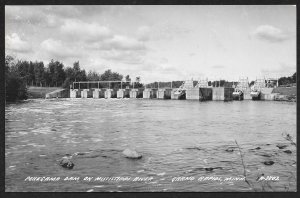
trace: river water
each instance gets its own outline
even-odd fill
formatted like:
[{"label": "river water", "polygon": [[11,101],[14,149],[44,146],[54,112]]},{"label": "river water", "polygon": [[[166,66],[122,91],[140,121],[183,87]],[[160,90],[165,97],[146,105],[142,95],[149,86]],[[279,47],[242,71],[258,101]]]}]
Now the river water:
[{"label": "river water", "polygon": [[[288,133],[296,140],[296,103],[268,101],[245,101],[219,102],[213,101],[205,102],[181,100],[116,99],[37,99],[15,104],[7,104],[5,110],[5,184],[7,192],[17,192],[21,191],[34,192],[110,192],[114,191],[131,192],[147,192],[151,191],[170,192],[183,192],[192,191],[196,192],[251,191],[296,191],[296,147],[283,138],[282,133]],[[140,159],[128,159],[123,156],[122,151],[127,148],[134,149],[144,156]],[[59,161],[62,157],[71,155],[75,166],[70,170],[59,166]],[[130,181],[94,181],[95,177],[128,177]],[[59,181],[27,181],[27,177],[60,177]],[[265,177],[276,176],[275,181],[256,180],[263,173]],[[226,180],[230,178],[244,178],[245,173],[250,185],[242,180]],[[80,180],[70,181],[63,181],[67,177],[75,177]],[[265,165],[264,161],[273,161],[274,165]],[[287,145],[285,149],[279,149],[276,145]],[[138,176],[146,181],[133,181]],[[93,177],[91,181],[84,180],[85,177]],[[201,177],[207,177],[206,180],[197,180]],[[212,178],[222,178],[213,182]],[[293,153],[285,153],[286,149]],[[240,148],[236,146],[235,139]]]}]

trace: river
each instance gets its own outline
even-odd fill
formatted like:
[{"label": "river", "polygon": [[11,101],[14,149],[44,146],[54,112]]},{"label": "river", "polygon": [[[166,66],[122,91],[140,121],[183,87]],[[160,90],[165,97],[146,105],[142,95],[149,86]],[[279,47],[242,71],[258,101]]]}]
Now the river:
[{"label": "river", "polygon": [[[283,137],[282,133],[289,133],[296,140],[296,103],[268,101],[243,101],[221,102],[213,101],[205,102],[181,100],[121,99],[34,99],[14,104],[7,104],[5,108],[5,191],[10,192],[147,192],[153,191],[166,192],[225,192],[280,191],[296,191],[296,147],[292,145]],[[131,181],[85,181],[84,177],[129,177]],[[122,151],[127,148],[134,149],[144,156],[140,159],[134,160],[123,157]],[[74,168],[70,170],[59,166],[59,161],[62,157],[73,155]],[[60,181],[27,181],[26,177],[60,177]],[[275,176],[276,181],[255,180],[262,174],[266,176]],[[243,178],[245,174],[251,185],[242,180],[224,180],[228,178]],[[63,181],[67,177],[80,178],[74,181]],[[287,145],[285,149],[278,149],[277,144]],[[273,161],[274,165],[265,165],[264,161]],[[142,178],[147,181],[132,181],[137,177]],[[207,179],[200,181],[199,177],[207,177]],[[222,178],[214,181],[208,178]],[[285,153],[286,149],[293,153]]]}]

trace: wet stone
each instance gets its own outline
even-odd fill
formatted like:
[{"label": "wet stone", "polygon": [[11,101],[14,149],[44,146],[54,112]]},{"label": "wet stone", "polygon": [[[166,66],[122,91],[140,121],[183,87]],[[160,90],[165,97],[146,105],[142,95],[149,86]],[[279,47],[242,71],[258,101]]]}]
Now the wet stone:
[{"label": "wet stone", "polygon": [[122,152],[123,154],[126,158],[134,159],[138,159],[142,158],[142,155],[136,152],[135,150],[126,149]]},{"label": "wet stone", "polygon": [[214,168],[210,167],[209,168],[205,168],[206,171],[213,171]]},{"label": "wet stone", "polygon": [[276,145],[276,147],[280,148],[278,149],[283,149],[287,147],[287,145]]},{"label": "wet stone", "polygon": [[224,151],[231,152],[235,151],[234,150],[233,148],[228,148]]},{"label": "wet stone", "polygon": [[67,157],[63,157],[60,161],[59,163],[61,167],[62,166],[63,168],[72,169],[74,167],[74,163],[70,160],[71,159]]},{"label": "wet stone", "polygon": [[288,154],[291,154],[293,152],[289,150],[284,150],[286,151],[282,151]]},{"label": "wet stone", "polygon": [[274,163],[274,161],[265,161],[264,164],[267,165],[273,165]]}]

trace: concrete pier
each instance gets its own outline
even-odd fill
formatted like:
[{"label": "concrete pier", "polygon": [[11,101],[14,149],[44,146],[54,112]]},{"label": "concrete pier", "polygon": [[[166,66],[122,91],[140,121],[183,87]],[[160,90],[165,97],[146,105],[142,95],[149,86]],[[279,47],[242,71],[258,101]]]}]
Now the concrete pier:
[{"label": "concrete pier", "polygon": [[263,100],[275,100],[275,96],[278,94],[274,94],[272,93],[274,88],[262,88],[261,90],[260,99]]},{"label": "concrete pier", "polygon": [[138,90],[136,89],[131,89],[130,92],[130,98],[137,98],[137,96]]},{"label": "concrete pier", "polygon": [[105,92],[105,98],[107,99],[111,98],[112,93],[112,89],[106,89]]},{"label": "concrete pier", "polygon": [[233,100],[233,98],[232,94],[234,90],[234,88],[222,87],[213,87],[212,90],[213,90],[212,93],[212,100],[219,101],[229,101]]},{"label": "concrete pier", "polygon": [[165,95],[165,89],[158,89],[157,94],[157,98],[160,99],[164,99]]},{"label": "concrete pier", "polygon": [[199,88],[190,88],[192,89],[187,89],[186,92],[186,99],[189,100],[198,100],[200,99],[199,95],[200,96],[199,92]]},{"label": "concrete pier", "polygon": [[151,96],[151,89],[145,89],[143,92],[143,98],[149,99]]},{"label": "concrete pier", "polygon": [[95,89],[93,92],[93,98],[98,99],[99,97],[99,92],[102,90],[98,89]]},{"label": "concrete pier", "polygon": [[76,98],[76,94],[78,90],[79,89],[70,89],[70,98]]},{"label": "concrete pier", "polygon": [[117,92],[117,98],[124,98],[124,94],[125,90],[123,89],[119,89]]},{"label": "concrete pier", "polygon": [[81,98],[88,98],[88,93],[89,89],[83,89],[81,92]]},{"label": "concrete pier", "polygon": [[248,89],[243,90],[243,99],[246,100],[251,100],[252,98],[250,94],[251,90],[250,88],[246,88]]}]

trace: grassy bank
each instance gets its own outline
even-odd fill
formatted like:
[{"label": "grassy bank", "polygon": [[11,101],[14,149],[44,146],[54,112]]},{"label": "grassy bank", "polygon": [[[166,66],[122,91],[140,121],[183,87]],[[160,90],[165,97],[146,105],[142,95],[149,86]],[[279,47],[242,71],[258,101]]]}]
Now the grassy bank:
[{"label": "grassy bank", "polygon": [[295,87],[277,87],[276,89],[275,87],[272,93],[279,93],[279,95],[275,97],[275,100],[280,101],[285,101],[296,102],[296,100],[297,88]]},{"label": "grassy bank", "polygon": [[277,87],[276,89],[275,87],[272,93],[279,93],[281,95],[296,95],[297,88],[295,87]]}]

